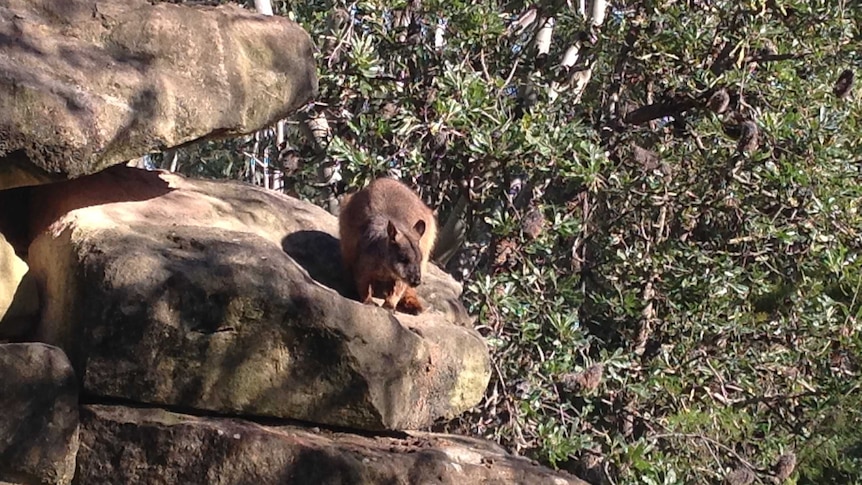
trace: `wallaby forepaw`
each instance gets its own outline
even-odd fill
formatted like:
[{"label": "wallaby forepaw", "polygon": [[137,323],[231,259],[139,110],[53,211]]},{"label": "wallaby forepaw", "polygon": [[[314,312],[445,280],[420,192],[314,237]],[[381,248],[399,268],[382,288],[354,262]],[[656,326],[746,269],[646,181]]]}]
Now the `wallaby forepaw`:
[{"label": "wallaby forepaw", "polygon": [[417,315],[423,312],[424,310],[423,306],[417,297],[405,295],[405,297],[401,299],[396,308],[401,312],[410,314]]}]

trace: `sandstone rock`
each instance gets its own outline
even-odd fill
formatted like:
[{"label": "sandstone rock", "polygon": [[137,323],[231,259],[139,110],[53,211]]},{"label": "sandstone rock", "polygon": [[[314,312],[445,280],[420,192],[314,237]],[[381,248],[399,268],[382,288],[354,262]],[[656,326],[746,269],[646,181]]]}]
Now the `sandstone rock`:
[{"label": "sandstone rock", "polygon": [[29,267],[21,258],[17,256],[14,249],[1,232],[0,234],[0,337],[7,336],[15,336],[22,332],[22,328],[26,328],[26,323],[38,314],[39,306],[38,294],[35,281],[29,271]]},{"label": "sandstone rock", "polygon": [[320,208],[256,187],[235,183],[193,181],[171,174],[116,167],[103,173],[53,186],[42,186],[34,195],[34,225],[47,228],[30,246],[30,264],[45,294],[39,340],[59,345],[68,352],[87,392],[95,395],[228,413],[273,416],[365,429],[415,429],[466,410],[480,401],[490,375],[489,357],[482,338],[465,322],[466,313],[458,300],[460,286],[435,267],[418,292],[431,308],[419,317],[393,313],[346,298],[349,285],[339,262],[336,219]]},{"label": "sandstone rock", "polygon": [[29,484],[66,484],[71,483],[75,468],[75,458],[78,447],[78,395],[76,379],[68,360],[60,349],[45,344],[0,344],[0,435],[0,481]]},{"label": "sandstone rock", "polygon": [[571,475],[556,473],[505,453],[495,446],[481,440],[453,436],[410,433],[399,437],[368,437],[323,431],[316,432],[293,426],[264,425],[238,420],[195,417],[158,410],[102,406],[85,406],[82,410],[82,446],[79,454],[76,483],[219,484],[425,484],[434,483],[460,485],[472,484],[587,485]]},{"label": "sandstone rock", "polygon": [[203,138],[250,132],[286,116],[309,100],[316,92],[317,82],[310,38],[298,25],[282,17],[265,17],[233,5],[195,7],[143,0],[0,0],[0,38],[4,39],[0,61],[0,189],[89,174],[142,155]]}]

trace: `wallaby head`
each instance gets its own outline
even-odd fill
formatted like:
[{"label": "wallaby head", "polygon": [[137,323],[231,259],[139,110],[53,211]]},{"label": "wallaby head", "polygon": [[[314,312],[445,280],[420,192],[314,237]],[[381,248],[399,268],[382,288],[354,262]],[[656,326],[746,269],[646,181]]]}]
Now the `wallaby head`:
[{"label": "wallaby head", "polygon": [[388,242],[387,246],[388,252],[387,261],[392,271],[400,278],[407,282],[410,286],[415,287],[421,283],[421,269],[422,257],[419,242],[426,229],[425,221],[421,220],[417,221],[410,231],[400,231],[390,219],[387,226]]}]

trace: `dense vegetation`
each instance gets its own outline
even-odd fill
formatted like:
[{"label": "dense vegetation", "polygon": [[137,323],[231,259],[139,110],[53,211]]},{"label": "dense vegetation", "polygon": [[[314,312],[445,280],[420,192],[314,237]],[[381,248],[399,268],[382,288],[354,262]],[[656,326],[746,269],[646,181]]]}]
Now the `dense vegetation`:
[{"label": "dense vegetation", "polygon": [[576,473],[593,483],[862,483],[862,197],[861,103],[851,75],[861,67],[862,10],[856,2],[840,0],[648,0],[608,3],[605,19],[579,13],[578,2],[398,0],[340,1],[273,1],[274,12],[299,20],[318,42],[321,83],[318,101],[290,122],[286,142],[276,147],[272,133],[188,148],[177,155],[179,170],[203,176],[249,177],[244,151],[261,154],[268,144],[273,163],[284,169],[287,191],[334,209],[334,196],[390,172],[417,188],[447,226],[437,259],[466,285],[465,298],[493,352],[494,373],[484,401],[470,413],[438,428],[489,437],[513,450]]}]

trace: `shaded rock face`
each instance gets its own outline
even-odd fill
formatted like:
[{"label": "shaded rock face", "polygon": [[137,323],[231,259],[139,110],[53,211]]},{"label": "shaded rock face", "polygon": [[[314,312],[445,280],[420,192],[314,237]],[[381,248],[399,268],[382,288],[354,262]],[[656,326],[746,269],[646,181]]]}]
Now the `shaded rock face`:
[{"label": "shaded rock face", "polygon": [[317,84],[311,39],[298,25],[282,17],[265,17],[231,4],[218,7],[194,7],[141,0],[0,0],[0,143],[0,189],[82,176],[142,155],[203,138],[247,133],[287,116],[315,95]]},{"label": "shaded rock face", "polygon": [[480,401],[491,372],[483,339],[471,328],[459,300],[460,286],[435,267],[418,291],[432,309],[418,317],[395,313],[344,298],[349,279],[340,266],[335,217],[312,205],[245,184],[193,181],[171,174],[116,167],[103,173],[54,186],[34,188],[32,221],[38,237],[29,247],[30,266],[44,292],[43,320],[36,332],[40,340],[61,346],[68,352],[87,394],[224,413],[289,418],[360,429],[415,429],[462,412]]},{"label": "shaded rock face", "polygon": [[295,483],[300,484],[474,484],[587,485],[572,476],[556,473],[509,455],[484,441],[440,435],[413,433],[399,437],[367,437],[322,431],[315,432],[292,426],[267,426],[236,420],[195,417],[158,410],[85,405],[82,410],[82,446],[79,454],[75,483],[210,484],[214,485]]},{"label": "shaded rock face", "polygon": [[0,481],[30,484],[66,484],[71,483],[75,468],[75,458],[78,447],[78,394],[75,376],[67,358],[60,349],[42,344],[2,344],[0,348],[0,427]]}]

